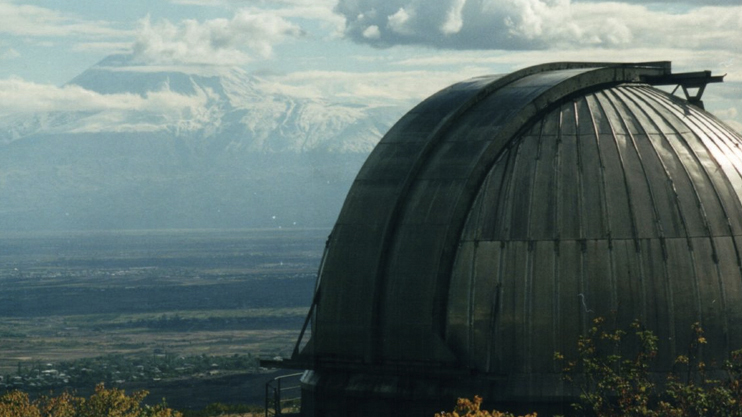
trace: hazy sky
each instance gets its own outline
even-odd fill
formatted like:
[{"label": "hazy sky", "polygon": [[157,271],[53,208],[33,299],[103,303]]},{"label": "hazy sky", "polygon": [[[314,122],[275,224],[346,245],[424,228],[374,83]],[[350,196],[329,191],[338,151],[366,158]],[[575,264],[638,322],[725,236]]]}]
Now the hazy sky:
[{"label": "hazy sky", "polygon": [[[64,83],[110,54],[129,53],[141,64],[173,67],[198,65],[239,66],[297,94],[323,97],[348,96],[380,103],[422,99],[448,84],[477,75],[506,72],[537,63],[568,60],[613,61],[642,61],[671,60],[676,71],[710,69],[719,74],[728,73],[726,86],[711,86],[705,97],[709,109],[742,130],[742,6],[740,0],[686,0],[661,2],[578,0],[145,0],[30,0],[24,1],[0,0],[0,113],[19,105],[15,97],[27,97],[24,111],[61,109],[87,92],[63,87]],[[111,101],[99,100],[102,107]]]}]

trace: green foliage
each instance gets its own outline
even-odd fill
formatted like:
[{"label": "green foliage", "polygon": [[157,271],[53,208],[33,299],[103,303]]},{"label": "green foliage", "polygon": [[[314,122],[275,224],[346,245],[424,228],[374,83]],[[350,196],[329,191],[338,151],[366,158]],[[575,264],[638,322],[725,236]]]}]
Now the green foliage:
[{"label": "green foliage", "polygon": [[44,397],[31,401],[26,393],[17,390],[9,392],[0,397],[0,417],[181,417],[182,414],[169,408],[164,404],[153,406],[140,404],[148,393],[144,391],[139,391],[127,396],[124,391],[116,388],[106,389],[102,383],[95,387],[95,392],[88,398],[76,397],[68,393],[63,393],[56,397]]},{"label": "green foliage", "polygon": [[707,344],[703,330],[698,322],[691,326],[693,336],[686,355],[681,355],[675,358],[673,371],[664,382],[651,378],[650,368],[658,353],[658,338],[636,320],[628,330],[606,330],[604,318],[596,318],[588,334],[578,339],[578,359],[568,361],[559,353],[555,353],[555,359],[566,362],[564,368],[565,379],[579,384],[581,389],[580,402],[573,405],[579,414],[602,417],[634,416],[667,417],[721,416],[742,417],[742,350],[732,352],[731,359],[725,362],[727,377],[722,380],[709,379],[706,374],[706,364],[698,358],[701,346]]},{"label": "green foliage", "polygon": [[203,410],[187,410],[183,411],[183,417],[206,417],[223,416],[239,414],[240,415],[247,414],[260,415],[264,413],[264,409],[257,406],[242,404],[233,404],[214,403],[207,405]]},{"label": "green foliage", "polygon": [[[458,398],[455,409],[451,412],[443,411],[435,414],[435,417],[515,417],[512,413],[502,412],[494,410],[492,411],[481,410],[482,397],[477,396],[475,395],[473,401],[466,398]],[[537,413],[533,413],[522,416],[518,417],[537,417]]]}]

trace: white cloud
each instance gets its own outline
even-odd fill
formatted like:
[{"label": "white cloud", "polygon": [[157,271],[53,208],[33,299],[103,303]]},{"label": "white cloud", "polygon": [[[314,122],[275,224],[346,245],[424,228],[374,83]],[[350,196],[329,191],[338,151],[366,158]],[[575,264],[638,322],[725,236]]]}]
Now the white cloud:
[{"label": "white cloud", "polygon": [[[490,68],[489,72],[498,72],[503,73],[538,64],[560,61],[625,62],[662,61],[672,61],[674,72],[712,70],[714,74],[727,74],[724,81],[742,81],[742,56],[732,51],[717,51],[713,50],[699,51],[677,48],[631,48],[611,49],[594,47],[590,48],[555,50],[523,51],[452,51],[428,53],[423,53],[398,61],[396,65],[406,68],[454,68],[463,62],[485,68]],[[730,88],[726,83],[725,89]]]},{"label": "white cloud", "polygon": [[445,20],[441,27],[441,32],[447,35],[454,34],[459,32],[463,26],[463,20],[462,13],[466,0],[455,0],[450,6],[449,10],[447,11]]},{"label": "white cloud", "polygon": [[136,59],[149,63],[168,63],[234,65],[244,64],[256,58],[269,58],[272,54],[273,46],[288,39],[301,36],[303,32],[298,26],[281,17],[271,13],[258,13],[246,10],[240,10],[230,19],[216,19],[199,22],[195,20],[185,20],[176,25],[166,20],[153,24],[148,17],[142,20],[140,29],[133,49]]},{"label": "white cloud", "polygon": [[380,32],[379,27],[375,25],[372,25],[368,27],[363,31],[363,37],[369,39],[378,39],[380,36]]},{"label": "white cloud", "polygon": [[41,7],[24,4],[18,4],[5,0],[0,0],[0,32],[17,36],[38,37],[90,36],[103,37],[114,37],[129,36],[130,32],[114,28],[106,22],[84,20],[76,16]]},{"label": "white cloud", "polygon": [[338,0],[170,0],[171,3],[189,5],[193,5],[207,7],[215,7],[228,9],[249,10],[256,13],[270,13],[283,18],[293,18],[308,19],[323,22],[329,25],[333,32],[342,33],[345,19],[332,11]]},{"label": "white cloud", "polygon": [[458,68],[454,71],[414,70],[366,72],[324,71],[303,71],[280,76],[265,77],[272,82],[273,91],[311,98],[331,98],[351,102],[355,102],[371,105],[412,105],[445,87],[465,79],[486,73],[486,69],[472,66]]},{"label": "white cloud", "polygon": [[188,96],[175,93],[167,90],[150,92],[143,96],[135,94],[102,94],[74,85],[69,85],[62,87],[25,81],[16,77],[5,79],[0,79],[0,113],[75,111],[87,112],[104,111],[138,111],[162,115],[179,116],[186,112],[192,112],[204,105],[209,98],[204,94]]},{"label": "white cloud", "polygon": [[733,119],[737,117],[738,116],[738,112],[736,107],[728,107],[730,108],[713,111],[715,112],[713,113],[718,117],[722,119]]},{"label": "white cloud", "polygon": [[20,54],[16,49],[12,48],[8,48],[7,50],[0,52],[0,60],[9,60],[14,59],[20,57]]},{"label": "white cloud", "polygon": [[80,42],[73,45],[71,50],[78,52],[94,51],[106,54],[127,53],[131,51],[132,42],[104,42]]},{"label": "white cloud", "polygon": [[410,29],[407,24],[411,17],[409,12],[402,7],[395,13],[389,16],[387,25],[393,31],[397,33],[404,34],[410,34]]},{"label": "white cloud", "polygon": [[[340,0],[335,10],[346,18],[345,34],[355,41],[380,46],[403,44],[414,44],[451,49],[539,50],[596,47],[615,49],[645,47],[681,48],[699,50],[709,49],[739,52],[742,47],[740,24],[742,20],[742,5],[723,7],[688,7],[676,9],[653,2],[652,7],[622,2],[585,2],[566,0],[442,0],[434,3],[421,0]],[[364,36],[364,32],[373,25],[379,28],[378,36]],[[399,30],[402,19],[405,31]],[[407,12],[406,16],[398,14],[400,10]]]},{"label": "white cloud", "polygon": [[727,125],[738,132],[742,134],[742,123],[736,120],[724,120],[724,121]]}]

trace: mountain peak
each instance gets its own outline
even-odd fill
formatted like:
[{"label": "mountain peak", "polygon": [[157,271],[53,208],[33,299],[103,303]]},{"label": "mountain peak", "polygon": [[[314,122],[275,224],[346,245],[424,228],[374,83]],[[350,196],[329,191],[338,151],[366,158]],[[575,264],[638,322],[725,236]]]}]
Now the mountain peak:
[{"label": "mountain peak", "polygon": [[401,115],[403,109],[396,107],[381,108],[295,96],[285,93],[289,89],[275,88],[275,84],[249,74],[241,68],[203,65],[177,66],[148,65],[140,62],[132,55],[112,55],[105,58],[67,83],[66,87],[80,87],[96,96],[101,105],[94,110],[56,112],[54,116],[46,114],[7,118],[13,125],[0,126],[0,141],[7,142],[41,134],[156,132],[175,138],[187,138],[190,147],[205,147],[213,150],[216,144],[222,144],[221,151],[262,152],[301,152],[324,149],[340,152],[369,152],[388,127]]}]

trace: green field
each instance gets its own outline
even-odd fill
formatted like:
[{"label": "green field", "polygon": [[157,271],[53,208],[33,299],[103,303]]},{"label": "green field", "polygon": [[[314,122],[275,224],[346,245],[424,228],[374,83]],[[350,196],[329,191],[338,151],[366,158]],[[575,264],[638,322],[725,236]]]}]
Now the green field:
[{"label": "green field", "polygon": [[[261,401],[262,385],[272,374],[257,368],[256,357],[289,356],[310,304],[317,270],[328,230],[309,230],[168,231],[23,234],[0,237],[0,390],[18,388],[30,391],[73,389],[83,392],[93,388],[91,381],[98,380],[132,389],[149,389],[155,402],[165,395],[174,407],[199,407],[212,402],[253,403]],[[204,369],[199,363],[210,361],[214,369]],[[148,367],[160,369],[160,376],[147,371]],[[168,373],[159,368],[179,369]],[[155,361],[170,360],[152,366]]]}]

